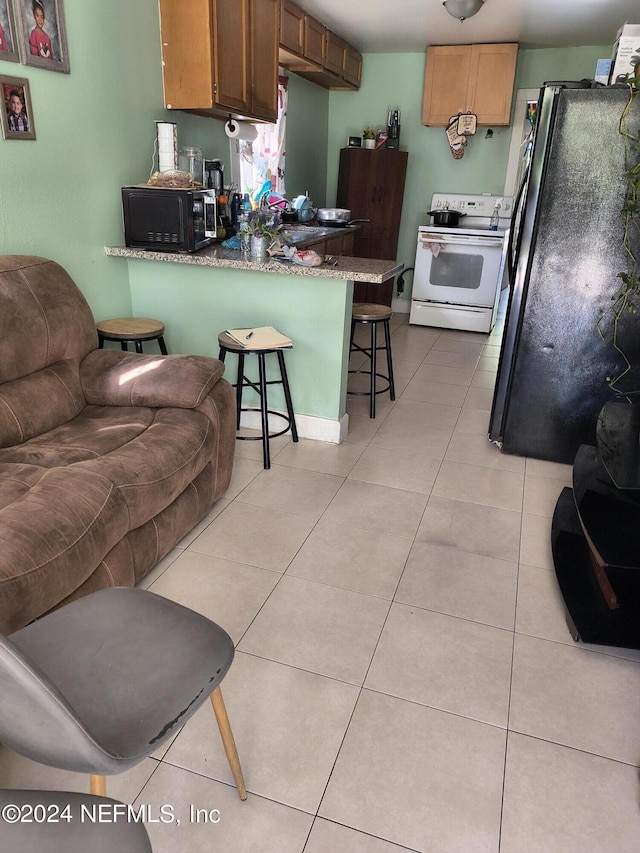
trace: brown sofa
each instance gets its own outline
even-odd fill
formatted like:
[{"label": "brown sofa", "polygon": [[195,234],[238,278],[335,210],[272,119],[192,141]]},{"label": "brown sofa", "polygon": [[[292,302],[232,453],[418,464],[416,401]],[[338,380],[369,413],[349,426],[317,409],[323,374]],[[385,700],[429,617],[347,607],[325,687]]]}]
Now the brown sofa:
[{"label": "brown sofa", "polygon": [[62,267],[52,261],[36,257],[0,256],[0,633],[13,632],[54,607],[105,586],[131,586],[141,579],[205,514],[228,487],[232,470],[235,436],[235,402],[232,387],[222,378],[223,364],[214,358],[180,355],[154,356],[98,348],[94,319],[85,298]]}]

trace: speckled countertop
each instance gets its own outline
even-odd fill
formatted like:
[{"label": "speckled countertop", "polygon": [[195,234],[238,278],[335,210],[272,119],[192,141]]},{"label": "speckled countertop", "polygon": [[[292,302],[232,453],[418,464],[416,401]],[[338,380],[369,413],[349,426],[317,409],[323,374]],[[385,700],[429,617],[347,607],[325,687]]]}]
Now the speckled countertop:
[{"label": "speckled countertop", "polygon": [[226,249],[219,245],[215,245],[191,254],[149,251],[118,246],[105,247],[106,254],[110,256],[193,265],[256,271],[299,276],[307,276],[379,283],[386,281],[398,274],[404,269],[404,264],[393,261],[359,258],[348,256],[333,257],[330,262],[325,261],[320,267],[307,267],[270,258],[264,261],[253,260],[243,256],[239,250]]}]

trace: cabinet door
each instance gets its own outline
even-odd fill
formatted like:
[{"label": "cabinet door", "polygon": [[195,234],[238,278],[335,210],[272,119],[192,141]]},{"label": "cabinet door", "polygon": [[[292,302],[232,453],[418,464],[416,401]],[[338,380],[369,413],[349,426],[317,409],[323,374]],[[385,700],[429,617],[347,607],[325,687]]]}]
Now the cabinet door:
[{"label": "cabinet door", "polygon": [[345,56],[347,47],[347,43],[342,39],[327,29],[326,34],[326,47],[325,66],[326,70],[330,71],[340,76],[343,76],[345,65]]},{"label": "cabinet door", "polygon": [[213,12],[210,0],[194,0],[187,5],[177,0],[160,0],[161,33],[164,89],[164,104],[169,109],[213,108],[214,104],[215,77],[212,48]]},{"label": "cabinet door", "polygon": [[290,51],[302,57],[304,50],[304,13],[292,0],[280,0],[280,12],[279,41],[281,46]]},{"label": "cabinet door", "polygon": [[349,232],[343,236],[342,243],[342,247],[341,254],[344,256],[354,256],[354,232]]},{"label": "cabinet door", "polygon": [[278,0],[252,0],[251,5],[251,115],[274,123],[277,119],[278,33]]},{"label": "cabinet door", "polygon": [[356,236],[356,245],[363,238],[397,239],[402,208],[407,162],[408,156],[407,152],[383,149],[373,150],[362,149],[342,149],[340,157],[340,167],[338,181],[337,205],[351,210],[351,219],[369,219],[369,223],[363,223]]},{"label": "cabinet door", "polygon": [[[235,112],[249,114],[250,109],[249,16],[249,0],[213,0],[214,16],[213,42],[214,46],[214,102],[216,106]],[[198,105],[190,104],[192,109]]]},{"label": "cabinet door", "polygon": [[467,110],[471,107],[468,92],[469,69],[471,64],[471,45],[453,45],[451,46],[437,46],[427,48],[422,124],[432,126],[446,126],[451,116]]},{"label": "cabinet door", "polygon": [[325,27],[315,19],[308,15],[305,15],[305,30],[304,55],[306,59],[319,65],[324,66],[325,58]]},{"label": "cabinet door", "polygon": [[354,238],[353,256],[357,257],[390,260],[396,260],[397,254],[398,238],[375,238],[362,236],[358,236],[360,232]]},{"label": "cabinet door", "polygon": [[469,74],[468,100],[478,117],[478,123],[485,125],[509,125],[517,58],[517,44],[481,44],[472,46]]},{"label": "cabinet door", "polygon": [[361,82],[362,70],[362,56],[358,50],[347,43],[345,54],[344,79],[355,86],[359,87]]}]

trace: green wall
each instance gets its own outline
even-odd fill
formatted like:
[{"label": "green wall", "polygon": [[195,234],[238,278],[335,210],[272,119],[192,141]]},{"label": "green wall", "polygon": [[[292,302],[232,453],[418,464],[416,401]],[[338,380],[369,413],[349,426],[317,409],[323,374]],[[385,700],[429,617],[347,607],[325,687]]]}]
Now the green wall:
[{"label": "green wall", "polygon": [[[361,135],[364,126],[384,127],[389,107],[401,108],[401,148],[410,151],[400,232],[398,258],[408,266],[414,265],[418,225],[429,223],[428,210],[433,192],[502,193],[508,160],[511,128],[495,128],[492,139],[486,139],[486,128],[479,128],[478,133],[470,139],[463,158],[457,161],[452,158],[443,128],[424,127],[421,123],[425,53],[413,54],[365,54],[363,70],[363,85],[358,92],[331,92],[329,103],[329,126],[327,160],[327,195],[329,204],[335,203],[339,154],[349,135]],[[596,59],[610,55],[611,47],[595,47],[519,51],[515,88],[535,88],[550,79],[577,79],[594,76]],[[410,298],[409,286],[403,297]],[[407,275],[407,286],[412,279]]]},{"label": "green wall", "polygon": [[37,138],[33,141],[0,140],[0,252],[7,254],[38,254],[62,263],[82,289],[98,318],[130,313],[130,293],[126,269],[104,256],[104,244],[122,241],[120,186],[147,179],[155,133],[154,120],[163,118],[157,0],[111,0],[107,3],[65,2],[65,13],[71,74],[67,75],[0,60],[1,75],[28,78]]}]

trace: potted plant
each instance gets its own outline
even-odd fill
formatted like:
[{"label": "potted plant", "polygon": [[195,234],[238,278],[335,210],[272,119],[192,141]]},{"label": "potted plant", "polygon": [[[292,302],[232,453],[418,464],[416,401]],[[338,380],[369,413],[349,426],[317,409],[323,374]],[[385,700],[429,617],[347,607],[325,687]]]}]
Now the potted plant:
[{"label": "potted plant", "polygon": [[248,213],[246,217],[246,223],[241,224],[241,232],[248,233],[250,241],[250,254],[254,257],[266,257],[270,248],[282,226],[282,220],[279,212],[265,207],[261,207]]},{"label": "potted plant", "polygon": [[374,130],[370,127],[366,127],[363,132],[363,146],[366,148],[375,148],[376,142],[376,134]]}]

